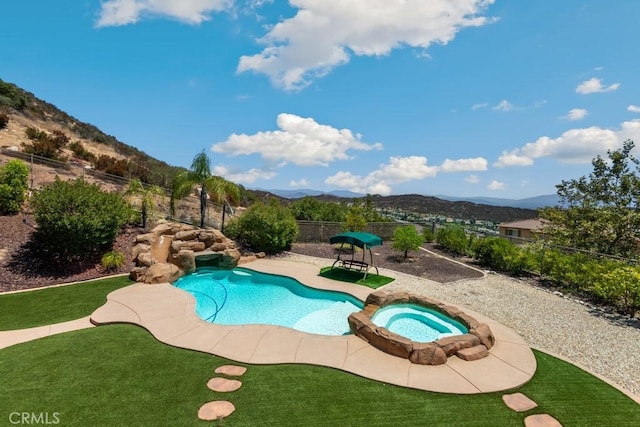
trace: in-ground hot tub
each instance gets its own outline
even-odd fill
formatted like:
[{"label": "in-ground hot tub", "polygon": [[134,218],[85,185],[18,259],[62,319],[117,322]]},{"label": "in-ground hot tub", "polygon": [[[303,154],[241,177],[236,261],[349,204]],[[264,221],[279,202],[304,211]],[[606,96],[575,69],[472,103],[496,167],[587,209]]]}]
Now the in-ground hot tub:
[{"label": "in-ground hot tub", "polygon": [[474,318],[456,308],[432,299],[408,293],[399,293],[389,294],[379,291],[369,295],[362,311],[351,314],[348,319],[351,330],[354,334],[380,350],[392,355],[408,359],[413,363],[427,365],[438,365],[446,363],[449,357],[454,355],[464,360],[476,360],[487,356],[496,341],[488,325],[480,323]]}]

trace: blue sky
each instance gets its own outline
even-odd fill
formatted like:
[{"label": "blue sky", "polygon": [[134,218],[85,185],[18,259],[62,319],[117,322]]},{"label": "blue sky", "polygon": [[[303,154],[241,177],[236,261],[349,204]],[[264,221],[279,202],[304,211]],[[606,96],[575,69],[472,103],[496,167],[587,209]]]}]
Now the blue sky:
[{"label": "blue sky", "polygon": [[170,164],[188,167],[196,153],[206,148],[212,157],[214,173],[251,188],[346,190],[387,195],[411,193],[522,198],[555,193],[555,184],[590,173],[592,157],[620,147],[627,138],[640,144],[640,60],[637,31],[640,2],[632,0],[547,0],[525,1],[491,0],[104,0],[70,1],[22,0],[3,3],[0,31],[0,78],[22,87],[80,119]]}]

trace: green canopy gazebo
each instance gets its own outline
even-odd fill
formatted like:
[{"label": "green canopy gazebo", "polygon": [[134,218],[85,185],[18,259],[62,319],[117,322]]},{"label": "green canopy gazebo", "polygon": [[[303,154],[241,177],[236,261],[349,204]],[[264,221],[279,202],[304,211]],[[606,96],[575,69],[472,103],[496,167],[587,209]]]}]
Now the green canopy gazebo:
[{"label": "green canopy gazebo", "polygon": [[[374,234],[363,232],[354,232],[350,231],[332,236],[330,239],[330,244],[341,244],[336,261],[332,265],[332,269],[336,266],[350,270],[363,271],[365,280],[370,268],[374,268],[377,274],[379,274],[378,269],[374,264],[373,259],[373,255],[371,251],[371,247],[382,245],[382,238]],[[345,243],[350,245],[351,249],[351,259],[347,259],[341,258],[342,249]],[[362,260],[356,260],[355,256],[354,245],[363,249],[363,253]],[[367,250],[370,256],[370,261],[368,264],[365,259]]]}]

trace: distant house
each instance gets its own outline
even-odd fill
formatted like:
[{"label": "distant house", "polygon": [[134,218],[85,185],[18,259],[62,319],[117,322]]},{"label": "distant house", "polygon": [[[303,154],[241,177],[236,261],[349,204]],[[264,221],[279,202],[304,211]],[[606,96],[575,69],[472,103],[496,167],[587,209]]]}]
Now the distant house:
[{"label": "distant house", "polygon": [[534,240],[540,236],[543,230],[544,225],[546,221],[539,218],[531,219],[502,223],[498,224],[498,229],[499,235],[509,239],[514,243],[522,243],[527,240]]}]

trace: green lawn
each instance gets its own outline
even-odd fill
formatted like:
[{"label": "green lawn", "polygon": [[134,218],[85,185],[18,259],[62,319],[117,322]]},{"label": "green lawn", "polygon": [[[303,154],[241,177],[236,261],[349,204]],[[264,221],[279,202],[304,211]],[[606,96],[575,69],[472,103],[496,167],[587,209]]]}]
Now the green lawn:
[{"label": "green lawn", "polygon": [[501,400],[502,393],[475,395],[451,395],[413,390],[381,383],[332,369],[302,365],[248,365],[248,371],[241,379],[243,386],[236,392],[223,394],[210,391],[206,386],[216,367],[230,362],[221,358],[167,346],[157,341],[143,329],[127,325],[110,325],[53,336],[0,350],[0,419],[5,420],[14,411],[59,413],[60,425],[101,426],[211,425],[197,419],[197,411],[204,402],[215,400],[230,400],[236,407],[236,412],[219,425],[236,426],[389,426],[429,425],[434,426],[522,426],[524,417],[534,413],[549,413],[566,426],[636,426],[640,424],[640,405],[600,380],[574,366],[540,352],[535,352],[538,363],[537,373],[529,383],[518,389],[537,402],[539,407],[523,414],[510,411]]},{"label": "green lawn", "polygon": [[394,279],[385,276],[373,274],[370,271],[365,280],[364,276],[364,272],[360,272],[341,268],[331,268],[330,266],[321,268],[319,275],[334,280],[358,284],[361,285],[376,289],[393,281]]},{"label": "green lawn", "polygon": [[135,283],[125,276],[109,278],[85,282],[66,286],[12,294],[0,295],[0,331],[27,328],[62,322],[79,318],[89,315],[96,309],[105,303],[107,294],[114,290]]}]

